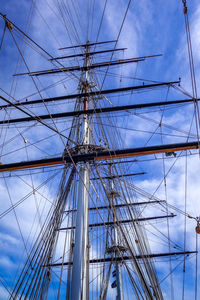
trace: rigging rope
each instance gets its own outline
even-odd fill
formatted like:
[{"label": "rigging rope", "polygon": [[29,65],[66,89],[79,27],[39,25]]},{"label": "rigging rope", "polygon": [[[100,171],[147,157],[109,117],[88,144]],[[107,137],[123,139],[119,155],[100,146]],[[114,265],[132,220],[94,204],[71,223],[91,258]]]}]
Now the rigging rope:
[{"label": "rigging rope", "polygon": [[6,30],[7,26],[6,23],[5,23],[2,37],[0,45],[0,51],[2,48],[3,42]]},{"label": "rigging rope", "polygon": [[182,1],[184,8],[184,14],[186,31],[187,43],[189,60],[190,70],[191,82],[192,86],[192,90],[194,102],[195,117],[196,127],[198,139],[199,142],[199,136],[200,120],[200,116],[198,103],[197,98],[198,98],[197,93],[196,79],[195,72],[194,63],[193,52],[192,47],[190,30],[188,14],[188,10],[186,0],[182,0]]},{"label": "rigging rope", "polygon": [[[192,47],[190,30],[188,14],[188,10],[186,0],[182,0],[183,5],[184,9],[184,14],[186,31],[187,43],[188,48],[188,52],[190,68],[190,74],[191,78],[192,90],[194,102],[194,106],[195,120],[198,140],[199,142],[199,139],[200,117],[199,108],[197,98],[198,98],[197,94],[197,90],[195,72],[193,54]],[[197,264],[198,260],[197,255],[199,254],[196,254],[196,260],[195,279],[195,299],[197,299]],[[184,258],[183,283],[182,299],[184,299],[184,295],[185,271],[185,260]],[[185,244],[186,234],[185,232],[184,238],[184,246],[185,248]],[[196,248],[197,246],[197,233],[196,235]],[[185,221],[185,230],[186,232],[186,219]],[[199,156],[200,154],[200,148],[199,150]],[[187,155],[186,158],[187,160]]]},{"label": "rigging rope", "polygon": [[[114,49],[112,50],[115,50],[120,36],[125,22],[129,8],[132,0],[129,0],[124,16],[119,30],[115,44]],[[109,69],[109,64],[105,72],[105,74],[103,80],[101,84],[101,86],[100,90],[102,90],[107,74],[107,73]],[[111,55],[110,60],[110,64],[113,57],[114,53],[114,51],[113,51]]]}]

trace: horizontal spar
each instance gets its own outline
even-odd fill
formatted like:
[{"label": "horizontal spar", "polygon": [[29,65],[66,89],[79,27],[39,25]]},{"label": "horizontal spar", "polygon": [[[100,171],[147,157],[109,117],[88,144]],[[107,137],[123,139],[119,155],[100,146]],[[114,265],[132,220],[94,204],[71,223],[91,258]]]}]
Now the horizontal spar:
[{"label": "horizontal spar", "polygon": [[82,44],[73,46],[69,46],[61,48],[57,49],[59,50],[62,50],[75,48],[84,47],[88,47],[96,45],[111,43],[116,43],[117,41],[118,40],[114,40],[110,41],[105,41],[97,42]]},{"label": "horizontal spar", "polygon": [[95,152],[86,154],[74,154],[70,155],[70,156],[66,154],[62,157],[57,157],[48,159],[44,159],[31,161],[21,162],[6,164],[0,164],[0,172],[18,170],[32,168],[43,167],[51,165],[56,165],[60,164],[73,163],[71,162],[77,163],[81,161],[92,161],[105,160],[121,158],[131,157],[135,156],[148,155],[160,153],[169,153],[173,152],[180,151],[195,149],[200,149],[199,141],[194,142],[180,143],[174,144],[158,145],[145,147],[133,148],[122,149],[118,150],[104,151]]},{"label": "horizontal spar", "polygon": [[[146,205],[144,206],[151,204],[149,205],[155,204],[166,203],[166,201],[164,200],[152,200],[154,201],[150,201],[136,202],[132,203],[118,204],[110,206],[104,206],[90,207],[89,210],[96,210],[107,209],[105,210],[111,209],[126,208],[130,206],[131,208],[131,206],[135,206]],[[70,210],[66,210],[65,213],[75,212],[77,210],[75,209],[68,209]]]},{"label": "horizontal spar", "polygon": [[[176,252],[162,253],[158,253],[142,255],[136,255],[135,258],[138,259],[144,259],[155,258],[172,256],[181,255],[187,255],[199,253],[196,251],[183,251],[181,252]],[[90,264],[101,263],[109,262],[114,261],[112,262],[119,261],[125,261],[134,259],[131,256],[123,255],[122,256],[113,258],[114,257],[105,257],[101,258],[91,259],[89,261]],[[66,262],[62,263],[58,263],[46,265],[45,267],[55,267],[71,265],[74,264],[71,262]]]},{"label": "horizontal spar", "polygon": [[44,120],[61,118],[74,117],[82,115],[88,115],[106,113],[110,112],[127,111],[137,109],[147,108],[160,106],[164,106],[178,104],[184,104],[191,103],[195,100],[191,99],[186,99],[184,100],[178,100],[159,102],[154,102],[150,103],[138,104],[119,106],[111,107],[107,107],[92,109],[76,111],[67,112],[63,113],[57,113],[49,115],[39,115],[36,117],[26,117],[0,121],[0,124],[10,124],[15,123],[28,122],[40,120]]},{"label": "horizontal spar", "polygon": [[123,174],[119,175],[109,176],[104,176],[100,178],[98,177],[90,178],[90,180],[95,180],[110,179],[120,178],[133,176],[144,175],[148,173],[144,172],[139,172],[137,173]]},{"label": "horizontal spar", "polygon": [[146,60],[143,58],[131,58],[129,59],[125,59],[113,61],[109,61],[105,62],[92,64],[88,66],[82,66],[84,67],[76,66],[68,67],[64,67],[53,69],[44,70],[32,72],[19,73],[12,75],[15,76],[19,76],[23,75],[36,76],[47,75],[59,73],[63,72],[64,75],[66,73],[64,72],[81,71],[85,71],[93,69],[98,68],[109,66],[113,66],[123,64],[140,62]]},{"label": "horizontal spar", "polygon": [[44,159],[31,161],[20,162],[8,164],[0,164],[0,172],[13,171],[18,170],[29,169],[33,168],[50,166],[63,165],[65,164],[65,160],[61,157],[57,157],[59,158]]},{"label": "horizontal spar", "polygon": [[[120,220],[116,222],[113,221],[111,222],[98,223],[90,224],[87,226],[90,228],[96,227],[109,226],[121,224],[126,224],[136,222],[141,222],[154,220],[167,218],[171,218],[177,216],[173,214],[169,214],[171,215],[158,216],[142,218],[140,218],[132,220],[133,219],[127,220]],[[70,227],[66,227],[58,229],[59,231],[66,230],[70,230],[75,229],[75,226],[68,226]]]},{"label": "horizontal spar", "polygon": [[[119,51],[123,51],[127,49],[128,48],[118,48],[116,49],[111,49],[107,50],[95,51],[87,53],[81,53],[72,55],[62,56],[57,57],[50,59],[50,61],[64,59],[68,58],[81,57],[94,55],[99,54],[113,52]],[[160,55],[154,55],[157,56],[162,56]]]},{"label": "horizontal spar", "polygon": [[29,105],[35,104],[42,103],[67,100],[87,97],[100,96],[116,93],[133,91],[134,90],[140,90],[148,88],[154,88],[162,86],[166,86],[180,83],[180,81],[175,81],[171,82],[166,82],[150,84],[146,85],[142,85],[119,88],[95,91],[91,91],[87,93],[82,93],[67,95],[62,96],[45,98],[41,99],[33,100],[28,101],[28,100],[20,102],[18,101],[13,104],[14,105],[9,104],[0,106],[0,110],[1,109],[14,106]]},{"label": "horizontal spar", "polygon": [[[147,58],[159,56],[161,56],[161,54],[158,55],[146,56],[145,56],[133,58],[123,59],[118,60],[114,60],[103,62],[92,64],[88,66],[82,66],[84,67],[77,66],[67,67],[63,67],[55,69],[43,70],[34,72],[30,72],[14,74],[14,76],[25,75],[34,76],[38,76],[52,74],[63,72],[80,71],[86,71],[92,69],[109,66],[108,67],[121,64],[133,63],[143,61]],[[118,49],[113,49],[115,50],[109,50],[99,51],[99,54],[100,53],[112,51],[111,52],[117,51]],[[91,55],[91,53],[87,53],[84,55],[88,56]],[[97,54],[98,52],[92,52],[92,54]],[[70,56],[75,58],[75,54],[74,56]],[[119,49],[119,50],[123,50],[124,49]],[[61,57],[64,58],[68,58],[66,57]],[[78,55],[76,55],[76,56],[80,56]]]}]

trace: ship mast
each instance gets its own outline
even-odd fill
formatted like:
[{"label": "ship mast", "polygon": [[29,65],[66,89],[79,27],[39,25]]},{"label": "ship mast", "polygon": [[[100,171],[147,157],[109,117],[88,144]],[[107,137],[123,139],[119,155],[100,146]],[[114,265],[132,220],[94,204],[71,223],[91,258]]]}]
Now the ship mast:
[{"label": "ship mast", "polygon": [[[118,195],[114,188],[114,178],[112,178],[112,164],[110,165],[111,183],[111,192],[110,192],[113,209],[113,217],[114,229],[113,227],[114,235],[114,240],[113,238],[114,244],[110,247],[114,249],[114,252],[116,260],[115,265],[115,269],[113,272],[113,277],[117,276],[116,277],[116,281],[115,280],[114,283],[114,287],[115,285],[117,289],[117,300],[122,300],[124,299],[123,294],[122,274],[121,271],[122,263],[116,258],[119,257],[119,250],[121,247],[118,234],[118,228],[116,214],[115,204],[117,195]],[[116,282],[116,286],[115,283],[115,281]]]},{"label": "ship mast", "polygon": [[[88,266],[88,225],[88,209],[89,187],[89,177],[90,167],[89,162],[80,162],[78,191],[77,208],[75,239],[74,252],[72,273],[71,296],[71,300],[88,299],[88,273],[89,275]],[[89,41],[87,46],[86,44],[85,56],[85,60],[84,65],[86,69],[83,79],[81,83],[81,90],[85,92],[86,96],[84,98],[80,98],[83,102],[85,112],[88,108],[88,97],[87,95],[89,87],[89,73],[87,68],[89,63]],[[84,114],[82,119],[81,138],[81,147],[79,152],[86,155],[89,143],[89,130],[88,115]]]}]

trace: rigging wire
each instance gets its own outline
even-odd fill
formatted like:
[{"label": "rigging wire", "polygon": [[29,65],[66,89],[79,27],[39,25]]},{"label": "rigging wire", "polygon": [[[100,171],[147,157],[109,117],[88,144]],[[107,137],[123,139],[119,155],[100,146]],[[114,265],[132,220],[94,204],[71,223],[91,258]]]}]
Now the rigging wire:
[{"label": "rigging wire", "polygon": [[[190,72],[192,88],[193,97],[194,101],[195,119],[196,124],[197,136],[199,137],[199,133],[200,117],[199,108],[197,100],[197,92],[196,79],[195,72],[193,55],[191,39],[189,21],[188,14],[188,10],[186,2],[186,0],[182,0],[182,1],[184,8],[184,14],[186,31],[187,43],[188,48],[188,52],[190,68]],[[199,138],[197,139],[199,140]]]},{"label": "rigging wire", "polygon": [[[24,113],[30,117],[31,117],[36,120],[36,121],[40,123],[51,130],[55,132],[60,136],[66,138],[68,141],[68,137],[59,132],[59,131],[48,124],[40,119],[36,116],[31,114],[32,113],[27,112],[23,109],[22,109],[15,104],[10,101],[9,100],[4,98],[5,97],[0,96],[0,98],[6,102],[6,103],[11,104],[11,105],[16,107],[16,108]],[[75,143],[72,140],[70,141],[73,143]]]},{"label": "rigging wire", "polygon": [[[165,196],[166,204],[168,204],[167,184],[166,171],[165,161],[164,158],[164,154],[162,154],[162,159],[163,157],[162,164],[163,169],[164,183],[163,181],[164,186]],[[172,263],[171,258],[170,256],[169,270],[170,276],[171,292],[171,296],[172,300],[174,299],[174,291],[173,280],[172,267]],[[164,117],[165,107],[164,105],[163,109],[161,109],[160,130],[161,134],[161,143],[164,144],[162,132],[162,122]],[[171,251],[171,245],[169,241],[170,241],[170,233],[169,220],[167,217],[167,226],[168,244],[168,248],[169,254]],[[169,93],[169,89],[168,87],[167,92],[166,99],[164,100],[167,100]],[[168,205],[167,207],[167,215],[168,213]],[[186,215],[185,218],[186,220]]]},{"label": "rigging wire", "polygon": [[[127,14],[129,10],[130,5],[132,0],[129,0],[128,5],[127,5],[125,13],[120,27],[117,37],[113,50],[115,50],[121,34],[123,28],[127,15]],[[102,90],[107,74],[107,73],[109,69],[109,65],[106,69],[106,70],[103,80],[101,84],[101,86],[100,90]],[[113,51],[110,58],[110,64],[112,59],[113,58],[114,52],[115,51]]]},{"label": "rigging wire", "polygon": [[[30,192],[10,207],[2,213],[0,215],[0,219],[4,217],[5,215],[9,213],[19,205],[23,202],[29,197],[34,193],[32,192],[38,192],[38,190],[48,182],[53,179],[56,175],[58,175],[60,170],[54,174],[43,182],[36,188]],[[22,180],[24,180],[21,177],[19,178]],[[27,183],[25,180],[24,182],[27,184]],[[45,199],[49,201],[46,197]],[[50,203],[53,205],[53,204],[51,201]]]},{"label": "rigging wire", "polygon": [[47,27],[49,31],[58,45],[59,45],[60,48],[61,46],[61,45],[57,37],[54,33],[52,29],[51,28],[51,27],[43,16],[41,10],[39,9],[37,3],[36,5],[36,0],[33,0],[34,5],[37,12],[43,21],[44,23]]},{"label": "rigging wire", "polygon": [[[65,143],[64,143],[62,134],[60,134],[60,133],[49,110],[47,105],[46,104],[44,100],[43,103],[46,109],[48,114],[49,114],[50,118],[51,119],[54,126],[55,126],[55,130],[53,131],[56,131],[58,133],[63,144],[65,145]],[[29,73],[30,73],[30,70],[22,53],[11,30],[10,31],[11,35],[18,50],[25,65]],[[31,75],[32,82],[33,80],[34,85],[40,96],[43,101],[43,98],[37,86],[36,82],[32,76]],[[35,119],[37,120],[40,119],[36,117]],[[42,121],[41,122],[44,126],[44,122]],[[19,109],[19,107],[15,106],[15,107]],[[45,126],[47,126],[46,124]]]},{"label": "rigging wire", "polygon": [[[188,171],[187,155],[187,151],[186,153],[185,162],[185,191],[184,208],[186,213],[187,203],[187,184],[188,180],[187,179],[188,173],[187,169]],[[186,262],[185,257],[184,255],[183,266],[183,277],[182,294],[182,299],[184,299],[185,295],[185,278],[186,266]],[[186,221],[186,216],[185,214],[184,221],[184,252],[186,248],[186,231],[187,229],[186,224],[187,226]]]},{"label": "rigging wire", "polygon": [[3,33],[0,44],[0,52],[2,48],[2,47],[5,34],[7,26],[6,27],[6,23],[5,23],[3,31]]},{"label": "rigging wire", "polygon": [[[107,0],[105,0],[104,4],[103,11],[100,22],[97,34],[95,42],[97,42],[99,38],[100,33],[103,21],[106,9],[107,4]],[[95,45],[95,47],[94,50],[96,47]]]},{"label": "rigging wire", "polygon": [[[198,140],[199,142],[199,135],[200,117],[199,108],[197,98],[197,92],[196,79],[195,72],[193,55],[191,39],[190,30],[189,20],[188,15],[188,11],[187,4],[186,0],[182,0],[185,23],[187,41],[188,53],[190,69],[191,82],[192,86],[192,91],[194,102],[194,111],[196,127],[197,134]],[[197,261],[198,263],[197,255],[199,254],[196,254],[196,258],[195,285],[195,300],[197,297],[197,282],[196,284],[197,276]],[[183,278],[183,286],[182,299],[184,299],[184,285],[185,279],[184,281],[185,275],[185,270],[184,268]],[[186,234],[185,232],[184,240],[184,246],[186,242]],[[186,232],[186,219],[185,221],[185,230]],[[185,259],[184,261],[184,266],[185,268]],[[200,149],[199,151],[199,156],[200,154]],[[187,157],[186,155],[186,159],[187,161]],[[196,244],[197,246],[197,241]]]},{"label": "rigging wire", "polygon": [[12,200],[10,192],[8,186],[6,179],[4,177],[4,181],[5,185],[8,195],[11,205],[11,206],[13,209],[13,211],[15,218],[17,224],[21,239],[22,239],[23,244],[25,252],[27,256],[27,259],[29,259],[28,249],[27,248],[24,237],[22,233],[22,230],[20,225],[19,220],[17,216],[16,211],[14,207],[13,200]]}]

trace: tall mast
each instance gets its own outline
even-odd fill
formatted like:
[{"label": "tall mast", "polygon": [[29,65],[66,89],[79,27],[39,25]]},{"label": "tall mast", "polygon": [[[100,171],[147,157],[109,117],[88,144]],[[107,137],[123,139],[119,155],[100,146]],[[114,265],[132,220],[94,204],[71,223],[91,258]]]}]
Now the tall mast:
[{"label": "tall mast", "polygon": [[[118,229],[116,213],[115,207],[116,203],[115,204],[116,200],[117,193],[115,192],[114,185],[114,180],[115,179],[111,178],[111,198],[113,209],[113,224],[114,222],[113,231],[114,235],[113,239],[114,245],[112,245],[112,248],[115,249],[114,254],[115,254],[115,258],[117,258],[119,254],[118,251],[116,251],[120,245],[118,233]],[[122,280],[121,267],[122,265],[120,261],[116,259],[115,263],[115,267],[114,276],[116,276],[117,297],[117,300],[123,300],[123,284]],[[112,163],[110,166],[110,175],[112,178]]]},{"label": "tall mast", "polygon": [[[75,235],[74,254],[73,258],[72,281],[71,300],[86,300],[88,297],[88,257],[88,209],[89,187],[89,162],[81,162],[79,170],[79,179],[78,192],[77,207],[76,226]],[[82,120],[81,137],[80,141],[82,146],[80,152],[83,153],[87,153],[87,146],[89,143],[89,132],[88,115],[85,113]],[[81,90],[87,94],[89,85],[88,82],[89,76],[87,68],[89,61],[89,46],[86,46],[85,62],[84,63],[86,69],[83,80],[81,84]],[[83,101],[84,106],[84,110],[88,110],[88,96],[86,95]]]}]

